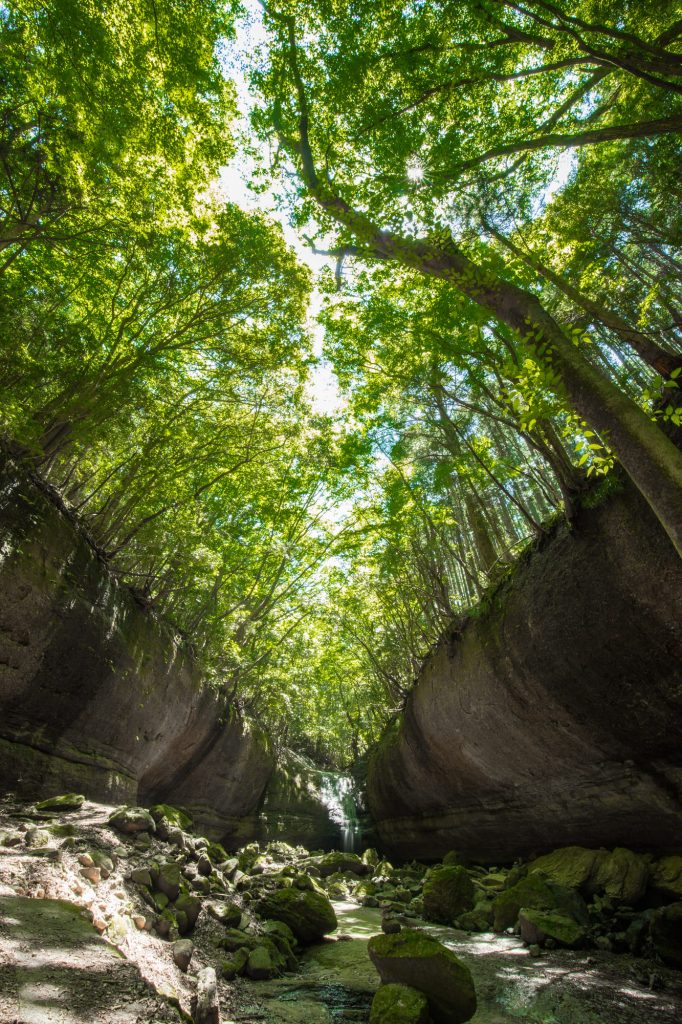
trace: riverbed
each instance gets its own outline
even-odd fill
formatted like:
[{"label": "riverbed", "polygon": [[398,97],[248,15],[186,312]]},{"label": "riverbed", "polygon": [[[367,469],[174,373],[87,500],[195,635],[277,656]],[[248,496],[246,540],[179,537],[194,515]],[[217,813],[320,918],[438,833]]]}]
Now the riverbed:
[{"label": "riverbed", "polygon": [[[466,963],[474,978],[479,1006],[471,1024],[650,1024],[680,1024],[682,1020],[682,980],[679,975],[632,956],[596,952],[551,951],[533,958],[518,937],[489,933],[471,934],[418,921],[418,925],[444,943]],[[310,948],[304,955],[299,973],[271,981],[248,984],[248,992],[256,996],[258,1005],[240,1021],[264,1020],[271,1024],[332,1024],[367,1021],[371,1000],[380,980],[367,954],[367,940],[380,930],[380,910],[337,901],[335,908],[339,922],[338,937]]]}]

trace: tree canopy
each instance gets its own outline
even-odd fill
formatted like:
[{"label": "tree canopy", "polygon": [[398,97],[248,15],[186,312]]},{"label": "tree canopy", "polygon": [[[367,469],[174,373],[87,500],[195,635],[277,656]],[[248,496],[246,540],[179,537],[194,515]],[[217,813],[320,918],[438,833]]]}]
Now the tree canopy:
[{"label": "tree canopy", "polygon": [[[523,0],[396,4],[386,0],[270,0],[249,10],[257,41],[244,34],[242,7],[212,1],[19,2],[0,9],[2,139],[0,143],[0,423],[6,457],[29,466],[60,493],[113,571],[149,612],[165,617],[194,653],[210,682],[269,728],[274,737],[335,766],[360,757],[407,695],[423,660],[444,629],[480,602],[524,550],[622,471],[645,497],[678,553],[682,553],[682,347],[679,144],[682,121],[682,28],[673,3]],[[315,335],[319,331],[343,401],[335,413],[314,405],[310,386],[320,372]],[[250,184],[262,207],[240,206],[221,184],[220,170],[232,159],[253,167]],[[313,274],[284,238],[287,220],[303,242],[332,260]],[[311,288],[321,312],[311,323]]]}]

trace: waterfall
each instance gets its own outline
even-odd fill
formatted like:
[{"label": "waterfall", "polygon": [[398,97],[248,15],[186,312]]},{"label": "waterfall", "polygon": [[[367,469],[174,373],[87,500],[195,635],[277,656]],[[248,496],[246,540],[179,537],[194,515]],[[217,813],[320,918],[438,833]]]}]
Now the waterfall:
[{"label": "waterfall", "polygon": [[331,821],[340,827],[342,842],[342,851],[347,852],[355,852],[356,845],[360,831],[355,800],[353,794],[353,780],[349,777],[335,773],[324,772],[320,774],[320,798],[328,810]]}]

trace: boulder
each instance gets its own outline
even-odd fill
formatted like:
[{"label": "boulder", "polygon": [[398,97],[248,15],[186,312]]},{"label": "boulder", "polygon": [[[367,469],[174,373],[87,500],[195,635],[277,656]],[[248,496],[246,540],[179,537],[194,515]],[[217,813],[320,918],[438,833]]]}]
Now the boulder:
[{"label": "boulder", "polygon": [[451,925],[460,914],[473,909],[476,901],[474,885],[465,869],[457,865],[441,865],[430,870],[427,874],[423,889],[423,898],[424,916],[427,920],[442,924]]},{"label": "boulder", "polygon": [[599,894],[624,904],[633,905],[641,901],[645,893],[649,875],[649,868],[647,859],[625,848],[615,848],[612,852],[605,849],[588,849],[577,845],[558,849],[533,861],[528,867],[529,873],[542,873],[561,885],[578,890],[587,897]]},{"label": "boulder", "polygon": [[191,1002],[192,1021],[196,1024],[220,1024],[220,1011],[217,987],[217,980],[215,970],[211,967],[207,967],[200,970],[197,979],[197,988]]},{"label": "boulder", "polygon": [[169,828],[174,827],[187,831],[192,828],[193,821],[183,810],[164,803],[155,805],[150,808],[150,813],[157,825],[163,820]]},{"label": "boulder", "polygon": [[430,1018],[427,998],[422,992],[401,984],[387,984],[380,987],[373,998],[370,1016],[370,1024],[429,1024]]},{"label": "boulder", "polygon": [[140,885],[151,887],[152,883],[151,875],[148,869],[143,867],[132,869],[130,877],[133,882]]},{"label": "boulder", "polygon": [[656,895],[668,899],[678,900],[682,898],[682,856],[667,856],[653,863],[650,870],[650,887]]},{"label": "boulder", "polygon": [[173,959],[177,967],[183,972],[187,972],[194,950],[194,945],[189,939],[180,939],[173,943],[172,950]]},{"label": "boulder", "polygon": [[645,894],[649,877],[649,865],[646,858],[625,848],[615,848],[607,857],[597,863],[592,884],[596,892],[603,893],[609,898],[633,907],[642,900]]},{"label": "boulder", "polygon": [[575,890],[557,884],[539,873],[531,873],[512,887],[499,894],[493,902],[493,927],[497,932],[515,926],[520,910],[524,908],[555,912],[568,917],[580,924],[587,925],[589,920],[586,903]]},{"label": "boulder", "polygon": [[132,806],[118,808],[108,819],[108,824],[116,830],[125,834],[134,834],[144,832],[155,833],[156,825],[152,816],[145,808]]},{"label": "boulder", "polygon": [[522,941],[528,945],[544,946],[549,938],[558,946],[570,948],[578,948],[585,944],[587,936],[587,929],[571,918],[560,914],[528,908],[522,908],[519,914],[518,921]]},{"label": "boulder", "polygon": [[153,862],[150,866],[150,873],[154,887],[159,891],[167,896],[170,901],[176,901],[180,892],[180,885],[181,879],[180,866],[175,862],[170,861],[159,864]]},{"label": "boulder", "polygon": [[314,943],[337,928],[337,921],[333,906],[327,897],[317,892],[303,891],[293,888],[286,888],[270,893],[260,900],[257,906],[257,911],[261,917],[282,921],[290,928],[296,939],[302,943]]},{"label": "boulder", "polygon": [[230,981],[245,972],[250,952],[248,948],[242,946],[236,949],[230,958],[222,962],[221,970],[222,976],[226,981]]},{"label": "boulder", "polygon": [[175,906],[176,912],[186,915],[187,921],[187,930],[191,930],[195,926],[201,911],[202,903],[197,897],[189,893],[181,893],[175,901]]},{"label": "boulder", "polygon": [[237,927],[241,920],[242,912],[241,907],[234,903],[228,902],[211,901],[206,903],[206,908],[211,917],[218,921],[222,924],[229,928]]},{"label": "boulder", "polygon": [[653,947],[664,963],[673,968],[682,969],[682,900],[656,910],[651,920],[651,939]]},{"label": "boulder", "polygon": [[36,810],[40,812],[64,812],[80,810],[86,798],[82,795],[73,793],[67,793],[61,795],[49,798],[36,804]]},{"label": "boulder", "polygon": [[416,989],[426,996],[434,1024],[461,1024],[471,1018],[476,1011],[476,999],[473,981],[468,968],[449,950],[440,942],[418,931],[404,928],[398,935],[373,935],[368,944],[368,953],[384,983],[396,983]]},{"label": "boulder", "polygon": [[337,872],[351,872],[357,875],[363,875],[367,873],[368,869],[368,865],[356,854],[340,852],[332,852],[319,859],[317,863],[321,877],[326,877]]},{"label": "boulder", "polygon": [[269,949],[264,945],[260,945],[249,952],[246,968],[246,975],[253,980],[269,980],[276,972]]},{"label": "boulder", "polygon": [[493,911],[492,904],[487,901],[483,900],[478,902],[472,910],[458,916],[455,922],[456,926],[463,930],[477,932],[484,932],[492,928],[493,920]]},{"label": "boulder", "polygon": [[442,859],[442,863],[445,865],[464,865],[464,859],[461,853],[455,850],[451,850],[446,853]]}]

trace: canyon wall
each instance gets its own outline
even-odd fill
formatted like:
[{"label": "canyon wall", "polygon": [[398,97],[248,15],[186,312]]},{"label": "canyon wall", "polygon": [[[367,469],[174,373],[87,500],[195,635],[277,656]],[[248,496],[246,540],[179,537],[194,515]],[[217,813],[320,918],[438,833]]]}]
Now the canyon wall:
[{"label": "canyon wall", "polygon": [[367,799],[383,846],[395,857],[436,859],[452,848],[488,864],[572,843],[678,850],[682,845],[682,564],[645,502],[631,490],[621,490],[596,507],[581,509],[571,529],[560,524],[538,549],[530,552],[474,615],[448,630],[427,660],[402,716],[388,729],[370,758]]},{"label": "canyon wall", "polygon": [[186,807],[206,832],[235,846],[257,832],[257,812],[274,765],[266,737],[227,706],[224,698],[203,684],[192,659],[166,625],[137,603],[128,588],[120,587],[82,531],[54,497],[35,480],[6,470],[0,478],[0,788],[31,798],[73,789],[105,802],[136,803],[163,800]]}]

